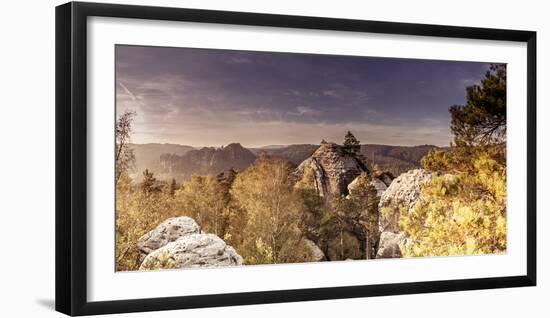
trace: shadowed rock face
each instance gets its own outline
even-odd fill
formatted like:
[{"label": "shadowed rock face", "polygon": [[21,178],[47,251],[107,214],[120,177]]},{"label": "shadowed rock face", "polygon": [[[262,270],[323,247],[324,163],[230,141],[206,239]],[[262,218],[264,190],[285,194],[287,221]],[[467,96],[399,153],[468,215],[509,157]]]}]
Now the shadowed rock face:
[{"label": "shadowed rock face", "polygon": [[325,255],[321,249],[312,241],[308,239],[304,240],[306,246],[310,251],[312,255],[312,257],[311,261],[317,262],[321,261],[325,261],[327,260]]},{"label": "shadowed rock face", "polygon": [[295,175],[298,180],[302,178],[306,168],[311,168],[315,175],[315,186],[320,196],[324,198],[328,201],[331,196],[348,195],[348,185],[358,176],[363,172],[368,172],[367,168],[359,156],[349,155],[344,153],[339,145],[332,143],[325,143],[320,146],[312,155],[311,157],[302,162],[296,170]]},{"label": "shadowed rock face", "polygon": [[388,188],[395,178],[390,172],[384,171],[376,171],[373,173],[373,177],[377,178],[380,181],[385,184],[386,188],[387,186]]},{"label": "shadowed rock face", "polygon": [[384,232],[380,235],[379,246],[378,250],[375,258],[398,258],[402,257],[401,249],[400,248],[400,244],[406,242],[407,239],[403,233]]},{"label": "shadowed rock face", "polygon": [[206,267],[237,266],[243,264],[243,258],[230,246],[214,234],[190,234],[166,245],[152,252],[145,258],[140,267],[140,270],[144,270],[166,268],[183,268]]}]

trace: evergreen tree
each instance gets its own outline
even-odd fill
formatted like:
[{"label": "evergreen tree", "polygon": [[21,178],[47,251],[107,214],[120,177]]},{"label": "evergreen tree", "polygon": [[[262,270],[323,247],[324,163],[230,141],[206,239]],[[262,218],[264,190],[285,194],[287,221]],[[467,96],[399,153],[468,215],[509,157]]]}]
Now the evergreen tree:
[{"label": "evergreen tree", "polygon": [[449,108],[451,115],[451,129],[455,136],[455,144],[459,146],[469,146],[493,144],[501,144],[505,141],[506,133],[506,65],[502,64],[493,64],[487,72],[481,81],[481,85],[473,85],[466,88],[467,100],[465,105],[455,105]]},{"label": "evergreen tree", "polygon": [[333,240],[329,243],[328,254],[332,260],[361,259],[363,255],[362,256],[359,240],[350,240],[349,230],[352,228],[352,220],[358,217],[360,212],[354,202],[342,196],[336,196],[331,199],[331,210],[327,218],[323,223],[323,233]]},{"label": "evergreen tree", "polygon": [[177,183],[175,178],[172,178],[169,189],[169,192],[170,196],[174,197],[175,193],[177,189]]},{"label": "evergreen tree", "polygon": [[228,188],[231,186],[236,177],[238,172],[233,168],[229,168],[231,169],[224,171],[220,173],[216,176],[217,181],[222,185]]},{"label": "evergreen tree", "polygon": [[140,185],[143,194],[147,195],[151,195],[151,194],[160,192],[162,189],[162,185],[158,183],[157,179],[154,176],[153,172],[151,172],[147,169],[146,168],[143,172],[143,179]]},{"label": "evergreen tree", "polygon": [[360,141],[356,139],[356,138],[349,130],[345,136],[343,147],[344,152],[348,154],[354,155],[360,152]]},{"label": "evergreen tree", "polygon": [[311,167],[306,166],[302,178],[294,186],[294,190],[301,199],[302,207],[302,212],[300,224],[300,228],[307,238],[315,242],[323,250],[323,246],[326,246],[326,242],[324,242],[322,232],[323,220],[328,212],[326,208],[324,199],[319,194],[317,190],[317,182],[315,179],[315,173]]},{"label": "evergreen tree", "polygon": [[355,208],[361,213],[351,220],[357,234],[360,237],[365,241],[360,241],[362,250],[365,254],[365,258],[370,259],[375,258],[376,252],[376,244],[379,238],[379,228],[378,230],[379,212],[378,208],[379,198],[376,188],[371,183],[372,179],[371,176],[366,173],[362,173],[358,178],[356,183],[350,192],[349,199],[355,204]]}]

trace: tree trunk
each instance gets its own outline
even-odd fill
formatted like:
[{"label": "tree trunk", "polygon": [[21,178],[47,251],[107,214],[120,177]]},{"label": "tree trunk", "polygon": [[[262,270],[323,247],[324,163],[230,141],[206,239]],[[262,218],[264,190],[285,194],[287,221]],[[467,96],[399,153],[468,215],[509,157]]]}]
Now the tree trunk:
[{"label": "tree trunk", "polygon": [[344,233],[343,226],[340,231],[340,259],[343,260],[344,260],[344,248],[343,235],[343,231]]}]

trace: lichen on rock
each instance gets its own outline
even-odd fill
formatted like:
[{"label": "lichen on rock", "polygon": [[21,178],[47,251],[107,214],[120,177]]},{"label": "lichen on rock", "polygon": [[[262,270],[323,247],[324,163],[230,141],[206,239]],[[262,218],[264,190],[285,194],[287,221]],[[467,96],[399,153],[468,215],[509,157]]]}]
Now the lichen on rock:
[{"label": "lichen on rock", "polygon": [[167,244],[176,240],[183,236],[193,234],[200,233],[200,227],[192,218],[184,216],[174,217],[165,220],[152,230],[139,238],[137,245],[140,255],[140,262],[150,253],[166,245]]},{"label": "lichen on rock", "polygon": [[237,266],[243,264],[243,258],[230,246],[214,234],[190,234],[182,237],[152,252],[145,258],[140,267],[140,270],[148,270],[172,268],[215,267],[226,266]]}]

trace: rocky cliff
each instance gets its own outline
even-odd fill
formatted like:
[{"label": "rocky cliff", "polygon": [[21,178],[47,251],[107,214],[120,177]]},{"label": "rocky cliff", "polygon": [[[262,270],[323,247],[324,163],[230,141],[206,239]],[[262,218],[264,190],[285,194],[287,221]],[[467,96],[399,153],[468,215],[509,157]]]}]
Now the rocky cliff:
[{"label": "rocky cliff", "polygon": [[308,158],[299,165],[294,174],[298,181],[303,177],[305,169],[311,169],[315,175],[315,187],[321,197],[328,201],[332,196],[345,195],[349,194],[348,185],[362,173],[369,171],[361,159],[361,155],[350,155],[343,152],[342,147],[334,143],[324,143]]},{"label": "rocky cliff", "polygon": [[255,161],[256,157],[251,151],[243,147],[238,143],[233,143],[221,148],[207,147],[197,150],[193,150],[189,151],[183,155],[167,154],[163,154],[160,158],[161,165],[163,169],[163,173],[177,177],[179,179],[186,179],[190,177],[194,174],[203,175],[211,175],[219,173],[232,168],[236,170],[243,170]]},{"label": "rocky cliff", "polygon": [[133,150],[135,157],[135,169],[132,171],[131,176],[136,179],[141,179],[143,171],[146,169],[159,175],[162,171],[162,168],[160,158],[162,154],[172,154],[181,156],[194,149],[193,147],[185,145],[162,143],[149,143],[147,144],[129,144],[129,148]]},{"label": "rocky cliff", "polygon": [[319,147],[319,145],[305,144],[298,144],[294,145],[283,146],[275,147],[271,147],[255,148],[249,149],[257,155],[263,153],[273,157],[281,158],[287,160],[293,164],[298,165],[313,154]]},{"label": "rocky cliff", "polygon": [[[349,194],[354,192],[355,188],[359,186],[361,177],[370,176],[371,183],[377,191],[378,197],[383,194],[392,181],[392,174],[379,172],[375,174],[370,172],[364,163],[363,155],[346,153],[341,146],[334,143],[323,143],[311,156],[302,162],[294,172],[294,177],[301,182],[302,187],[304,182],[309,183],[309,188],[315,190],[324,200],[326,209],[332,209],[331,202],[333,198],[342,196],[349,198]],[[357,258],[374,257],[379,234],[376,226],[379,215],[369,215],[365,210],[357,215],[342,215],[338,217],[344,220],[344,232],[340,236],[340,240],[346,240],[348,246],[356,246],[345,252],[347,258]],[[321,231],[314,227],[306,229],[306,236],[320,246],[328,259],[340,259],[343,255],[335,255],[333,246],[337,247],[343,242],[335,242],[328,240],[322,240],[316,233]],[[307,170],[308,179],[304,179]],[[366,206],[366,202],[361,202]]]}]

